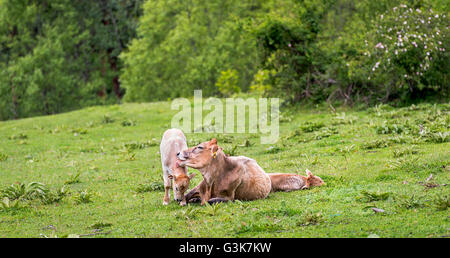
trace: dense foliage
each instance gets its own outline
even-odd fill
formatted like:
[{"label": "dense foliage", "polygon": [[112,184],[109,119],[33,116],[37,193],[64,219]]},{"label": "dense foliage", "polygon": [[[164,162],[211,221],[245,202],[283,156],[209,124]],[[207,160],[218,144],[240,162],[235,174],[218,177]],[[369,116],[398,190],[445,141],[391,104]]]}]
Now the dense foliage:
[{"label": "dense foliage", "polygon": [[140,12],[140,1],[122,0],[84,1],[55,0],[49,1],[17,0],[0,0],[0,120],[43,114],[51,114],[70,110],[93,104],[115,103],[124,93],[119,84],[119,72],[122,66],[118,57],[131,38],[135,36],[135,29]]},{"label": "dense foliage", "polygon": [[375,103],[391,101],[410,101],[432,96],[448,99],[450,90],[448,78],[449,56],[449,2],[437,0],[384,0],[376,1],[360,0],[230,0],[226,1],[134,0],[70,1],[0,0],[0,120],[67,111],[85,106],[120,102],[123,96],[125,101],[153,101],[193,95],[194,89],[203,89],[203,96],[228,96],[240,92],[253,92],[270,96],[282,96],[287,102],[296,103],[304,100],[321,101],[344,101],[347,105],[356,102]]}]

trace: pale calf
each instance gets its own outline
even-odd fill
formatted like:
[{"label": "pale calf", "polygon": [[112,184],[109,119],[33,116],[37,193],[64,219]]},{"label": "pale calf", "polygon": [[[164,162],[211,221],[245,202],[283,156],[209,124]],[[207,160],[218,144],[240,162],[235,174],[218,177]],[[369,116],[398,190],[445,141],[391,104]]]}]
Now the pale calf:
[{"label": "pale calf", "polygon": [[186,205],[186,201],[184,193],[189,187],[190,180],[196,175],[194,174],[187,175],[187,167],[182,167],[178,165],[176,154],[187,148],[186,138],[181,130],[177,129],[167,129],[164,134],[161,141],[160,148],[162,166],[165,192],[163,202],[164,206],[170,203],[170,189],[173,185],[174,200],[179,202],[182,206]]}]

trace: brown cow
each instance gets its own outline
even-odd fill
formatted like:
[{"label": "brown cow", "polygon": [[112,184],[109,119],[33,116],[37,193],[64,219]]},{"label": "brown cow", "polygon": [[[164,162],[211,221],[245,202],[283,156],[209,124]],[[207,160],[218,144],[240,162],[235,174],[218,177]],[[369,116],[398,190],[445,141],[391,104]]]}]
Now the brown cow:
[{"label": "brown cow", "polygon": [[[255,160],[242,156],[227,156],[217,144],[217,140],[215,138],[208,142],[204,142],[196,146],[180,152],[177,156],[179,160],[179,165],[191,167],[200,171],[203,177],[201,183],[194,188],[185,196],[187,201],[191,201],[200,199],[202,205],[206,203],[222,202],[236,199],[241,200],[252,200],[266,198],[271,191],[277,191],[281,190],[286,191],[301,189],[314,185],[322,184],[314,178],[321,179],[312,175],[307,178],[292,174],[268,174],[259,166]],[[273,182],[270,178],[273,177]]]},{"label": "brown cow", "polygon": [[324,184],[324,181],[319,177],[314,175],[306,168],[307,175],[306,177],[301,175],[294,174],[274,173],[269,174],[272,184],[272,192],[279,191],[289,191],[307,189],[313,186],[320,186]]}]

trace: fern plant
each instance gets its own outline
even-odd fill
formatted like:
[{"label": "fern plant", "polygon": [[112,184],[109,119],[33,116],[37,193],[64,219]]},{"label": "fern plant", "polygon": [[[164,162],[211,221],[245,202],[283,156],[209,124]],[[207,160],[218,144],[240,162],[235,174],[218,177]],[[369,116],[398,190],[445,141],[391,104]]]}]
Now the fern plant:
[{"label": "fern plant", "polygon": [[20,205],[18,200],[11,200],[7,197],[5,197],[1,200],[0,205],[0,210],[3,210],[16,209],[20,208]]},{"label": "fern plant", "polygon": [[81,191],[74,197],[75,201],[77,204],[88,203],[92,202],[92,200],[93,194],[89,192],[86,190],[82,191]]},{"label": "fern plant", "polygon": [[21,183],[17,184],[13,184],[2,190],[2,196],[9,198],[11,200],[20,200],[24,199],[27,200],[31,200],[39,198],[46,195],[49,191],[47,187],[43,184],[38,182],[32,182],[28,184]]}]

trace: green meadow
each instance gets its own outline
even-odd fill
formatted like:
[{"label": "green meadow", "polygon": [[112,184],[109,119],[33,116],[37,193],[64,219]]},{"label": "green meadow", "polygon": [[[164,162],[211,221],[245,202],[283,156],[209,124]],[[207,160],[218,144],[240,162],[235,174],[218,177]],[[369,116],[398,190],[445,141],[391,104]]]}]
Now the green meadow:
[{"label": "green meadow", "polygon": [[[420,104],[397,108],[385,104],[373,107],[331,108],[325,105],[288,107],[281,110],[279,142],[271,145],[261,145],[259,134],[186,134],[189,147],[215,137],[229,155],[243,155],[255,159],[267,173],[277,172],[305,174],[307,168],[325,181],[327,185],[307,190],[271,193],[268,198],[254,201],[238,201],[213,205],[190,204],[183,208],[173,201],[167,206],[162,205],[163,191],[159,145],[163,132],[170,127],[172,117],[177,111],[170,109],[170,102],[157,102],[93,107],[62,114],[0,122],[0,237],[243,237],[428,237],[437,238],[450,236],[449,206],[450,152],[450,104]],[[201,174],[197,171],[191,187],[201,182]]]}]

